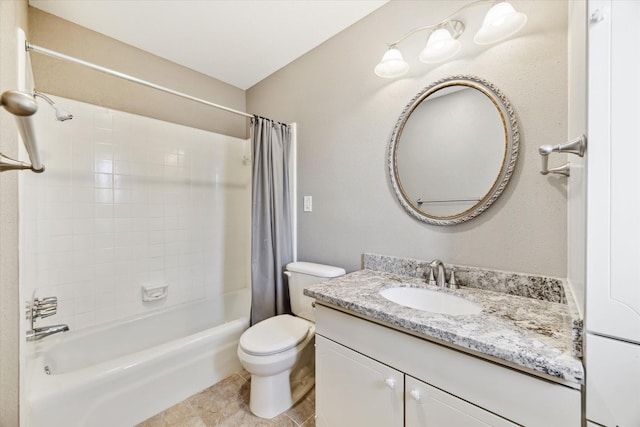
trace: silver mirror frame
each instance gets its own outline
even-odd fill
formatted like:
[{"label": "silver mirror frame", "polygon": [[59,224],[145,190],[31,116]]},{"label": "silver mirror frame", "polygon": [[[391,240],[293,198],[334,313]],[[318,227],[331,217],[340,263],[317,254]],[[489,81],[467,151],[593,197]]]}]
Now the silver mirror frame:
[{"label": "silver mirror frame", "polygon": [[[428,86],[416,95],[407,105],[402,112],[393,130],[388,149],[388,169],[393,189],[397,198],[403,207],[410,215],[419,220],[434,225],[456,225],[473,219],[488,209],[503,192],[513,173],[518,156],[520,139],[519,128],[515,113],[510,103],[504,94],[493,84],[476,76],[466,75],[455,75],[437,81]],[[405,125],[414,110],[430,95],[443,88],[458,85],[470,87],[482,92],[491,100],[498,110],[504,127],[505,135],[505,153],[499,174],[488,192],[472,207],[462,212],[449,216],[437,216],[428,214],[413,203],[403,190],[398,174],[397,165],[397,155],[400,139]]]}]

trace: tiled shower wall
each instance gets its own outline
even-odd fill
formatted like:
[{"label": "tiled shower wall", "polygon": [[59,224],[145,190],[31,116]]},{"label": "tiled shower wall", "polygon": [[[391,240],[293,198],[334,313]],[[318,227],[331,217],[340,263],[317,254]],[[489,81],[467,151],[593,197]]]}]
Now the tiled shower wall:
[{"label": "tiled shower wall", "polygon": [[[37,135],[46,169],[42,174],[22,172],[20,176],[21,296],[24,301],[35,291],[37,297],[58,296],[59,314],[37,322],[37,326],[66,323],[74,330],[201,298],[218,298],[222,293],[249,287],[250,251],[250,147],[247,141],[52,96],[58,104],[73,113],[74,119],[64,122],[56,121],[52,110],[42,100],[35,118]],[[142,302],[141,286],[168,283],[169,291],[165,301]]]}]

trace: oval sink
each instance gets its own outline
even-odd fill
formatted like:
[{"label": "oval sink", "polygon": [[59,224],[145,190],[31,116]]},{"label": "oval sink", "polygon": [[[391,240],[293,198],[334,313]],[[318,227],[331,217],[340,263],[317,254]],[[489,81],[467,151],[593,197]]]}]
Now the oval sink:
[{"label": "oval sink", "polygon": [[420,310],[443,314],[456,315],[469,315],[481,313],[482,309],[480,305],[457,296],[424,288],[400,287],[387,288],[380,292],[381,296],[397,304]]}]

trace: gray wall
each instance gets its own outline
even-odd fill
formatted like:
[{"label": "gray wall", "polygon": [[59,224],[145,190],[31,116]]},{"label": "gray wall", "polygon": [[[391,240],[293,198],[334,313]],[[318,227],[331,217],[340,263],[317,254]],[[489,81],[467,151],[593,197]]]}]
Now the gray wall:
[{"label": "gray wall", "polygon": [[[481,23],[483,11],[465,20],[468,29],[462,37],[464,47],[459,58],[439,66],[420,64],[416,58],[426,39],[426,33],[414,36],[400,46],[412,68],[409,75],[397,80],[379,79],[372,71],[388,44],[409,30],[444,18],[465,2],[439,1],[393,1],[247,91],[248,111],[281,121],[298,123],[298,155],[299,259],[343,266],[350,270],[360,269],[362,252],[372,252],[425,259],[440,258],[447,262],[558,276],[566,276],[566,180],[557,177],[547,178],[539,175],[538,145],[563,143],[567,132],[567,2],[538,0],[534,1],[513,1],[514,6],[528,14],[529,21],[523,32],[514,39],[483,49],[473,48],[473,35]],[[485,78],[499,87],[510,100],[519,118],[521,130],[521,153],[512,180],[499,200],[483,215],[465,224],[449,227],[430,226],[412,219],[403,210],[390,187],[386,169],[386,149],[393,127],[403,108],[413,95],[433,81],[454,74],[472,74]],[[313,196],[313,213],[301,212],[303,194]],[[552,165],[563,160],[554,157]]]},{"label": "gray wall", "polygon": [[[40,91],[102,106],[236,137],[247,138],[247,118],[219,110],[120,79],[74,64],[32,53],[31,57],[36,86]],[[241,111],[245,111],[245,91],[215,79],[52,15],[30,6],[29,11],[30,34],[28,38],[31,43],[106,67],[178,91]]]},{"label": "gray wall", "polygon": [[[15,427],[19,425],[19,320],[22,312],[19,308],[18,275],[18,176],[20,172],[13,171],[0,174],[0,427]],[[1,0],[0,5],[0,91],[18,89],[17,51],[18,45],[16,37],[18,26],[27,31],[27,0]],[[0,152],[10,157],[17,158],[19,142],[16,123],[12,115],[0,108]]]}]

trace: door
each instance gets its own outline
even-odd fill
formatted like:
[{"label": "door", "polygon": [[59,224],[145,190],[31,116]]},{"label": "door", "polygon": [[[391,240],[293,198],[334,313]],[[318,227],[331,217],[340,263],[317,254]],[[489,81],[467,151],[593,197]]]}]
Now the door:
[{"label": "door", "polygon": [[586,341],[586,418],[600,425],[613,426],[640,426],[640,166],[640,55],[640,27],[640,2],[625,0],[588,0],[589,35],[589,94],[588,109],[589,143],[587,159],[588,175],[587,250]]},{"label": "door", "polygon": [[640,2],[625,0],[590,0],[589,5],[589,85],[588,118],[589,136],[587,156],[588,179],[586,328],[589,332],[633,342],[640,343],[640,223],[640,90],[640,25]]},{"label": "door", "polygon": [[406,427],[485,427],[489,426],[504,427],[514,427],[518,425],[474,405],[406,375],[405,379],[406,397]]},{"label": "door", "polygon": [[403,407],[404,375],[400,372],[316,334],[316,424],[321,427],[403,427]]}]

